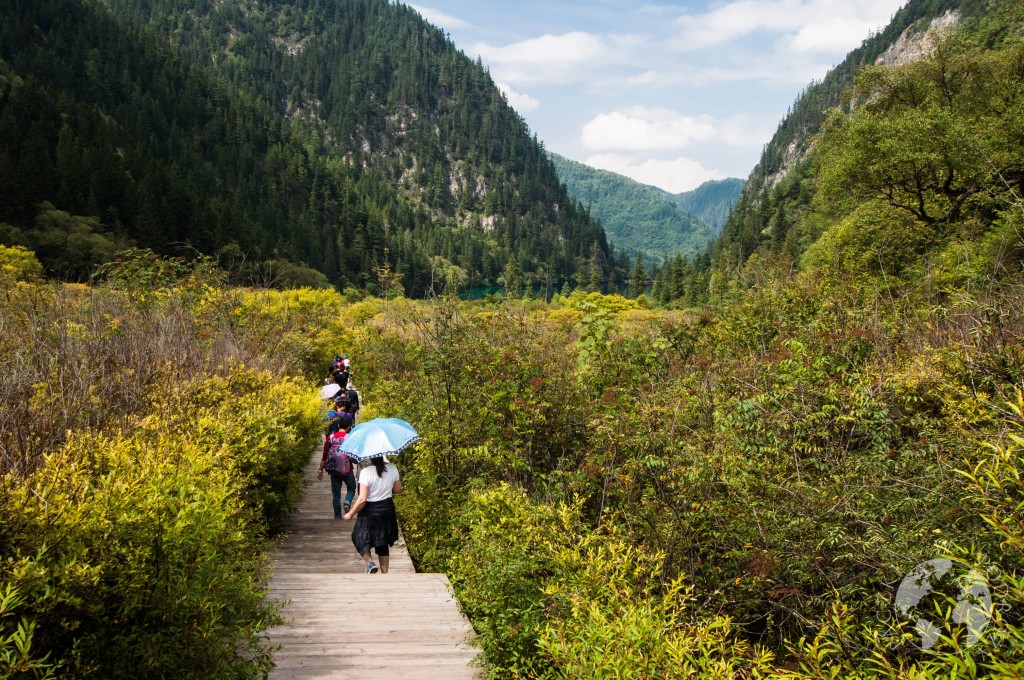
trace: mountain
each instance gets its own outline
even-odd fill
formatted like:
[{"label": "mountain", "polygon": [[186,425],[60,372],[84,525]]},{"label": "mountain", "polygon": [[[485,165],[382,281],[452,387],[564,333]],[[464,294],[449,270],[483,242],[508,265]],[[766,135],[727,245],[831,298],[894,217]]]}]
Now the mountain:
[{"label": "mountain", "polygon": [[997,38],[1000,13],[1013,3],[993,0],[980,2],[973,0],[911,0],[901,8],[883,31],[868,38],[820,81],[810,84],[798,98],[763,151],[762,157],[750,176],[734,211],[712,248],[714,268],[724,273],[736,271],[755,253],[764,255],[783,254],[792,260],[799,259],[823,232],[825,224],[813,214],[812,203],[817,191],[819,171],[813,164],[812,152],[828,116],[844,103],[848,113],[855,102],[848,94],[863,68],[877,64],[894,68],[925,57],[932,48],[930,44],[936,34],[956,26],[975,26],[972,30],[990,32],[983,40],[991,42]]},{"label": "mountain", "polygon": [[630,253],[639,251],[647,255],[668,256],[679,253],[692,256],[704,251],[722,225],[742,185],[742,180],[727,180],[707,183],[691,192],[675,195],[612,172],[596,169],[553,153],[549,153],[561,180],[572,197],[588,207],[592,215],[601,221],[615,247]]},{"label": "mountain", "polygon": [[692,191],[675,194],[674,198],[683,209],[711,227],[716,236],[721,231],[744,186],[744,180],[736,178],[728,178],[723,180],[713,180],[704,183]]},{"label": "mountain", "polygon": [[220,3],[207,0],[1,0],[0,47],[0,242],[30,244],[52,274],[80,279],[117,248],[134,244],[170,254],[199,251],[249,276],[376,289],[375,266],[390,265],[408,294],[424,295],[436,286],[497,284],[511,274],[526,284],[557,286],[570,279],[604,278],[612,266],[603,229],[563,189],[541,145],[506,101],[480,63],[471,60],[409,7],[380,0]]}]

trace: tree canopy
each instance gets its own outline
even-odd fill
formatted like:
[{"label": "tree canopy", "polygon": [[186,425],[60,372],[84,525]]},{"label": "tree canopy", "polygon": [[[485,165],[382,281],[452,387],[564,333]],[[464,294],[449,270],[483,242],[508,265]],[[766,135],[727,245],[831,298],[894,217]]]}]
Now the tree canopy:
[{"label": "tree canopy", "polygon": [[[38,247],[36,224],[44,202],[72,216],[108,241],[145,246],[170,255],[192,250],[214,255],[246,281],[267,281],[271,269],[308,281],[314,268],[334,286],[375,289],[372,267],[383,265],[386,249],[408,295],[424,295],[432,287],[438,257],[464,270],[466,285],[494,285],[512,260],[534,287],[545,277],[558,285],[590,270],[594,243],[602,254],[598,267],[611,266],[603,229],[564,190],[542,148],[478,62],[469,59],[409,7],[376,0],[338,4],[304,0],[287,3],[138,2],[85,0],[5,0],[0,52],[0,242]],[[56,249],[40,254],[49,273],[81,279],[95,263],[91,259],[72,269],[57,265]]]}]

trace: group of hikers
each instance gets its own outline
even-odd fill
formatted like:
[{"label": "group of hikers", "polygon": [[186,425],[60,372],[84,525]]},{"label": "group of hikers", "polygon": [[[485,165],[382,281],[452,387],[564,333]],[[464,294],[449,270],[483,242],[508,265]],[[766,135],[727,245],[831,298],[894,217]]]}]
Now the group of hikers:
[{"label": "group of hikers", "polygon": [[[360,406],[359,394],[352,384],[352,369],[350,360],[339,353],[331,363],[325,384],[335,383],[339,388],[335,395],[327,400],[327,422],[324,445],[317,478],[322,481],[325,470],[330,477],[334,518],[348,522],[355,516],[356,522],[352,532],[352,541],[364,562],[366,574],[387,573],[389,569],[389,548],[399,539],[397,517],[392,494],[401,491],[402,486],[396,466],[380,456],[359,462],[341,449],[349,432],[355,426]],[[372,559],[371,550],[375,551],[379,564]],[[344,484],[346,495],[342,502],[341,491]]]}]

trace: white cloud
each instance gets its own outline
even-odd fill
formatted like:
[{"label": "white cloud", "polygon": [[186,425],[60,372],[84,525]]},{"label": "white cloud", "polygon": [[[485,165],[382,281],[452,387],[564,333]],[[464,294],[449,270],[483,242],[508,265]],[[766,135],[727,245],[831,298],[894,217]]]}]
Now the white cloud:
[{"label": "white cloud", "polygon": [[[581,129],[581,147],[592,153],[584,162],[591,166],[609,170],[675,193],[689,190],[708,180],[725,178],[727,174],[722,169],[709,169],[693,157],[700,155],[714,159],[716,165],[734,163],[737,158],[755,158],[775,130],[777,119],[743,113],[718,119],[708,115],[688,116],[672,109],[633,107],[628,109],[597,115]],[[684,148],[688,150],[686,157],[677,154]]]},{"label": "white cloud", "polygon": [[802,27],[789,43],[790,48],[797,52],[820,52],[831,53],[839,51],[846,51],[862,42],[877,26],[864,21],[839,18],[833,18],[822,21],[811,23]]},{"label": "white cloud", "polygon": [[761,0],[741,0],[717,8],[707,13],[699,15],[685,15],[676,20],[682,31],[675,46],[684,50],[696,50],[737,39],[758,30],[784,30],[792,27],[792,17],[772,6],[780,3]]},{"label": "white cloud", "polygon": [[769,141],[776,130],[779,122],[776,118],[769,119],[762,116],[754,116],[745,113],[735,115],[724,119],[718,124],[719,138],[728,146],[736,148],[746,148],[759,150]]},{"label": "white cloud", "polygon": [[625,110],[599,114],[581,128],[581,141],[583,148],[594,151],[637,152],[660,152],[676,150],[700,143],[716,143],[736,147],[761,146],[769,139],[774,129],[744,113],[719,120],[707,115],[687,116],[671,109],[636,106]]},{"label": "white cloud", "polygon": [[560,35],[545,34],[539,37],[502,46],[479,43],[471,47],[469,51],[480,55],[497,79],[515,84],[538,83],[560,84],[586,79],[587,75],[607,65],[621,60],[631,44],[629,39],[601,36],[583,32],[573,32]]},{"label": "white cloud", "polygon": [[508,100],[510,105],[520,113],[528,112],[536,109],[540,106],[540,102],[536,99],[526,94],[517,92],[507,85],[503,83],[496,83],[497,87],[503,92]]},{"label": "white cloud", "polygon": [[798,51],[821,50],[842,53],[858,45],[872,29],[883,27],[905,0],[737,0],[702,14],[686,14],[676,20],[679,32],[674,44],[677,49],[687,51],[697,50],[714,45],[731,42],[758,32],[793,35],[792,47]]},{"label": "white cloud", "polygon": [[412,4],[407,5],[416,11],[420,14],[430,23],[445,29],[454,30],[466,29],[471,27],[471,24],[459,18],[447,14],[439,10],[433,8]]},{"label": "white cloud", "polygon": [[676,65],[673,71],[660,74],[657,84],[662,87],[676,86],[693,87],[731,88],[735,90],[744,86],[736,83],[758,83],[775,88],[803,87],[813,80],[821,80],[834,64],[820,58],[813,58],[806,54],[797,55],[785,54],[768,54],[731,64],[715,64],[711,65],[682,63]]},{"label": "white cloud", "polygon": [[624,175],[642,183],[656,186],[673,194],[691,190],[708,180],[724,179],[725,175],[719,171],[706,169],[697,161],[681,156],[670,160],[652,159],[642,160],[629,155],[613,154],[601,154],[588,157],[584,163],[593,167]]},{"label": "white cloud", "polygon": [[696,141],[707,141],[717,136],[717,131],[711,116],[684,116],[675,111],[659,108],[634,107],[623,111],[600,114],[582,127],[581,140],[584,147],[591,150],[650,151],[677,149],[685,147]]},{"label": "white cloud", "polygon": [[427,7],[413,6],[431,21],[448,28],[469,26],[459,47],[472,57],[479,55],[513,107],[522,114],[550,148],[560,148],[571,159],[589,155],[603,167],[673,191],[685,190],[724,173],[736,177],[747,173],[776,128],[792,96],[811,81],[819,79],[852,48],[886,23],[905,0],[643,0],[630,6],[622,0],[610,0],[588,9],[560,1],[513,6],[506,3],[465,3],[460,0],[432,0],[443,12]]},{"label": "white cloud", "polygon": [[660,74],[654,70],[647,70],[647,71],[628,78],[625,81],[628,85],[635,86],[649,85],[658,83],[660,80]]}]

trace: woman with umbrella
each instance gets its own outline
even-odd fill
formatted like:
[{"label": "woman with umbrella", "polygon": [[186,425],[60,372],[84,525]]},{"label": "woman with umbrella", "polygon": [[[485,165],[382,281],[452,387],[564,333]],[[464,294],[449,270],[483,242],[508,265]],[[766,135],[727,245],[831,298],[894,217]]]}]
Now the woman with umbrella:
[{"label": "woman with umbrella", "polygon": [[[365,574],[389,571],[389,549],[400,538],[393,494],[402,490],[402,485],[397,467],[383,458],[387,454],[396,454],[420,438],[411,425],[397,418],[382,419],[378,418],[356,426],[351,430],[341,449],[363,464],[358,476],[358,498],[343,517],[346,522],[358,515],[351,539],[365,564]],[[371,556],[371,549],[375,551],[380,563],[379,569]]]},{"label": "woman with umbrella", "polygon": [[392,496],[394,492],[401,492],[402,486],[396,466],[379,456],[363,465],[359,473],[359,493],[355,502],[344,516],[345,521],[358,514],[352,534],[352,540],[365,565],[365,574],[377,573],[378,567],[371,557],[371,548],[375,551],[380,563],[379,571],[387,574],[389,566],[389,549],[399,538],[397,516]]}]

